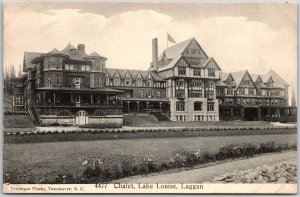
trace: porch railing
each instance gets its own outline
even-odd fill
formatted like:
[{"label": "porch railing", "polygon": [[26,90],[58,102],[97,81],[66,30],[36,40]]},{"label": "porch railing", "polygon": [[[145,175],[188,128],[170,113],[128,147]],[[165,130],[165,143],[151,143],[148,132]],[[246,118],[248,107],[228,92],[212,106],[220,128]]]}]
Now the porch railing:
[{"label": "porch railing", "polygon": [[36,105],[34,103],[34,109],[38,119],[38,120],[41,125],[40,115]]},{"label": "porch railing", "polygon": [[107,104],[93,103],[82,103],[78,104],[74,103],[38,103],[37,102],[36,107],[95,107],[112,108],[121,108],[122,106],[122,104],[120,103],[111,103]]}]

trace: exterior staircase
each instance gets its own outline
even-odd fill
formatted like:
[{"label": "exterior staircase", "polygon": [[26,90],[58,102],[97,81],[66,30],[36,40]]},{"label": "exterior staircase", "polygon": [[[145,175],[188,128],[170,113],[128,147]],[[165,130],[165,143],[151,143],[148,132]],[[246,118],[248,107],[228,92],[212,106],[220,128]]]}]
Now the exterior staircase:
[{"label": "exterior staircase", "polygon": [[170,121],[170,120],[167,115],[162,113],[163,112],[157,111],[153,112],[149,112],[156,117],[158,121]]},{"label": "exterior staircase", "polygon": [[39,114],[38,113],[35,106],[31,106],[28,108],[28,112],[32,120],[36,126],[40,126]]}]

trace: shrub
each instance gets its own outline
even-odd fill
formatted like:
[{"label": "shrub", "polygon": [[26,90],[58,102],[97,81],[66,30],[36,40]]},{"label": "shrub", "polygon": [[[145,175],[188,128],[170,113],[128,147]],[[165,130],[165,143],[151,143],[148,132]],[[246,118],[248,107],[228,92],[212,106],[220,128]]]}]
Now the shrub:
[{"label": "shrub", "polygon": [[[293,150],[297,150],[297,145],[281,144],[277,144],[273,142],[268,143],[254,144],[247,143],[241,144],[234,144],[223,146],[216,152],[210,152],[198,150],[196,151],[188,151],[182,150],[173,154],[175,155],[169,159],[171,160],[163,162],[159,165],[149,158],[145,158],[138,162],[133,164],[128,157],[124,157],[118,158],[118,165],[111,165],[111,161],[110,157],[107,161],[100,162],[100,159],[95,158],[90,161],[85,161],[83,165],[87,165],[80,179],[76,179],[71,175],[58,175],[55,180],[55,183],[86,183],[105,182],[134,175],[139,175],[161,171],[174,168],[191,167],[195,165],[218,161],[243,157],[251,157],[256,154],[275,152],[292,149]],[[5,180],[10,179],[5,176]],[[50,181],[46,180],[47,184]]]}]

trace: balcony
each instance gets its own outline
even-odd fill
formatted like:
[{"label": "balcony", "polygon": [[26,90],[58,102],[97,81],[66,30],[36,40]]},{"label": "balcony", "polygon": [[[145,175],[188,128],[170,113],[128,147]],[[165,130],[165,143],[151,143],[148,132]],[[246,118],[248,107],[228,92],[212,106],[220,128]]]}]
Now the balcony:
[{"label": "balcony", "polygon": [[121,102],[105,104],[101,103],[64,103],[59,102],[55,103],[38,103],[35,105],[39,108],[59,108],[89,108],[106,109],[110,109],[114,108],[115,109],[122,108],[122,106]]}]

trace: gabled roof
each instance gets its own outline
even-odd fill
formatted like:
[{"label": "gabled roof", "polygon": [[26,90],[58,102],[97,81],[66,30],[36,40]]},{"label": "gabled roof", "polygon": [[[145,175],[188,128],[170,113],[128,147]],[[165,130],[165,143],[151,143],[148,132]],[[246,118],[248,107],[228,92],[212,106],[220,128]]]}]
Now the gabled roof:
[{"label": "gabled roof", "polygon": [[168,59],[172,59],[176,58],[181,55],[193,39],[194,39],[196,38],[191,38],[189,39],[184,41],[167,48],[168,49],[165,49],[163,53],[165,53],[165,54]]},{"label": "gabled roof", "polygon": [[263,74],[265,75],[261,75],[261,78],[263,83],[267,83],[270,77],[270,74]]},{"label": "gabled roof", "polygon": [[213,61],[218,68],[220,70],[221,70],[219,66],[216,61],[215,61],[213,57],[209,57],[205,63],[203,65],[204,68],[208,66],[209,64],[209,62]]},{"label": "gabled roof", "polygon": [[289,85],[284,79],[280,77],[280,75],[273,70],[271,68],[271,70],[267,72],[264,76],[267,78],[269,78],[269,76],[271,76],[273,80],[274,84],[274,87],[282,87],[289,86]]},{"label": "gabled roof", "polygon": [[229,73],[222,73],[224,72],[220,73],[220,77],[221,81],[226,81],[229,75]]},{"label": "gabled roof", "polygon": [[257,74],[252,74],[250,75],[253,81],[255,82],[260,78],[262,81],[261,75]]},{"label": "gabled roof", "polygon": [[243,71],[232,72],[231,74],[235,82],[237,87],[239,86],[244,76],[248,71],[246,70],[241,70]]},{"label": "gabled roof", "polygon": [[[84,52],[75,48],[70,42],[64,49],[59,52],[66,55],[67,55],[72,59],[82,59],[88,55]],[[74,51],[75,49],[75,54],[74,54],[70,51]]]},{"label": "gabled roof", "polygon": [[70,42],[64,49],[60,51],[60,52],[64,54],[69,53],[70,50],[74,48],[75,48]]},{"label": "gabled roof", "polygon": [[93,52],[88,56],[95,57],[102,57],[102,56],[98,54],[98,53],[94,51],[95,52]]},{"label": "gabled roof", "polygon": [[171,62],[166,66],[160,67],[158,70],[158,71],[162,71],[167,70],[173,68],[176,64],[182,57],[180,56],[177,57],[171,60]]},{"label": "gabled roof", "polygon": [[52,50],[47,53],[49,54],[56,54],[60,52],[55,48],[53,49]]},{"label": "gabled roof", "polygon": [[42,55],[44,53],[30,52],[24,52],[23,67],[23,72],[26,72],[28,68],[33,68],[35,65],[31,63],[33,59],[34,59]]},{"label": "gabled roof", "polygon": [[119,73],[121,78],[124,79],[126,75],[126,73],[129,73],[132,77],[133,79],[136,79],[137,76],[139,72],[144,80],[148,74],[152,74],[150,75],[152,76],[154,81],[164,81],[162,77],[161,77],[157,74],[151,71],[137,70],[120,69],[108,68],[106,68],[106,70],[109,76],[112,78],[115,74],[117,72]]}]

